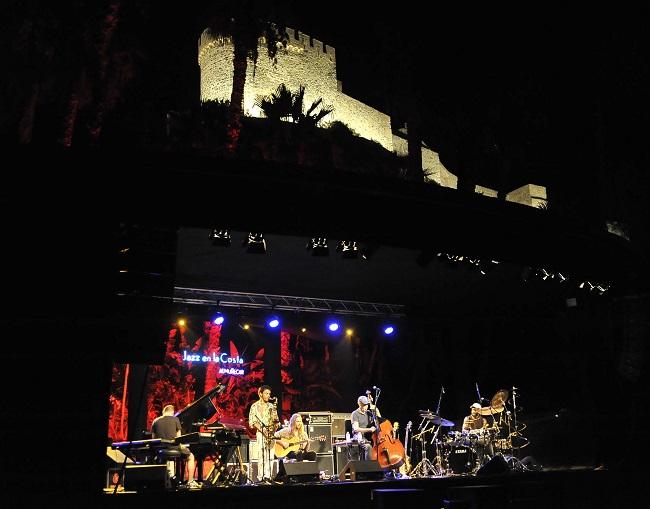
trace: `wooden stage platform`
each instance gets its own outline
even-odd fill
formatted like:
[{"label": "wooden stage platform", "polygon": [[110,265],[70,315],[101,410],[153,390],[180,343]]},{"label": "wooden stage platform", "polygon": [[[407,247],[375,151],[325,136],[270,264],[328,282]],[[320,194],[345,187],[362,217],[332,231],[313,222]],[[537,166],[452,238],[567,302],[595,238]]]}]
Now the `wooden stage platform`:
[{"label": "wooden stage platform", "polygon": [[315,507],[368,509],[383,508],[404,509],[413,507],[430,509],[539,508],[565,509],[574,508],[624,508],[638,506],[646,487],[647,472],[623,472],[577,467],[568,469],[548,470],[533,472],[508,472],[490,475],[452,476],[411,479],[393,479],[345,481],[333,480],[304,483],[285,483],[281,485],[236,485],[196,489],[154,490],[139,492],[122,492],[100,496],[97,506],[120,509],[149,507],[216,508],[266,508],[285,507],[311,509]]}]

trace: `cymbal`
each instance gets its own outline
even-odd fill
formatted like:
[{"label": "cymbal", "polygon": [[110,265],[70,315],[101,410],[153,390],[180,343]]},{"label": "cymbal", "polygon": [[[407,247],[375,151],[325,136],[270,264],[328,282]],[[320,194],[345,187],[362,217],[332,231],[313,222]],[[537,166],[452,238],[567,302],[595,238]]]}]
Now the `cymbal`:
[{"label": "cymbal", "polygon": [[419,414],[421,417],[430,418],[434,416],[436,416],[436,414],[429,410],[419,410]]},{"label": "cymbal", "polygon": [[480,415],[487,416],[502,412],[502,411],[506,408],[502,406],[500,407],[482,407],[480,411]]},{"label": "cymbal", "polygon": [[454,426],[454,422],[450,421],[439,416],[435,416],[431,419],[430,420],[434,423],[432,424],[449,427]]},{"label": "cymbal", "polygon": [[490,402],[490,406],[494,408],[500,408],[504,407],[509,395],[508,391],[504,389],[501,389],[494,395]]}]

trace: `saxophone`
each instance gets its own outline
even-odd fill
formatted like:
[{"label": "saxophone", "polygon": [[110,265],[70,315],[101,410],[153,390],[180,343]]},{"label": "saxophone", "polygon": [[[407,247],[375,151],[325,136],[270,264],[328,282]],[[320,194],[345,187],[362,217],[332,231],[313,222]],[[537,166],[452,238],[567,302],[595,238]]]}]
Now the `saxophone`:
[{"label": "saxophone", "polygon": [[[270,448],[271,443],[274,439],[274,435],[278,428],[279,422],[277,410],[275,405],[269,402],[268,412],[269,418],[267,427],[263,429],[265,429],[264,438]],[[276,403],[278,398],[275,398]]]}]

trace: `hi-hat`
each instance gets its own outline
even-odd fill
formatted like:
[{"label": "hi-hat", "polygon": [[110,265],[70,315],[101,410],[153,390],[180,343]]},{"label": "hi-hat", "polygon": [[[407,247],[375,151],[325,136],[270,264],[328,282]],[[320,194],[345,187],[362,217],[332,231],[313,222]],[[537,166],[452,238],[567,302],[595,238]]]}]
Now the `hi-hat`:
[{"label": "hi-hat", "polygon": [[421,417],[430,418],[436,415],[436,414],[431,411],[427,409],[428,410],[419,410],[419,414]]}]

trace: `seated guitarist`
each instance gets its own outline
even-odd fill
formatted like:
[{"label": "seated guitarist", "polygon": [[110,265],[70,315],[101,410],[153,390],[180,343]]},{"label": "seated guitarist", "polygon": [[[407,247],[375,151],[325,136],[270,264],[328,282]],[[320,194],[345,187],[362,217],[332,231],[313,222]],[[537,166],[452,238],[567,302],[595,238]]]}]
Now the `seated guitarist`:
[{"label": "seated guitarist", "polygon": [[276,442],[276,450],[279,445],[283,449],[292,448],[284,457],[292,460],[299,461],[307,460],[312,461],[316,461],[316,453],[309,450],[309,438],[304,427],[302,419],[300,414],[294,413],[291,417],[288,426],[280,429],[274,435]]}]

